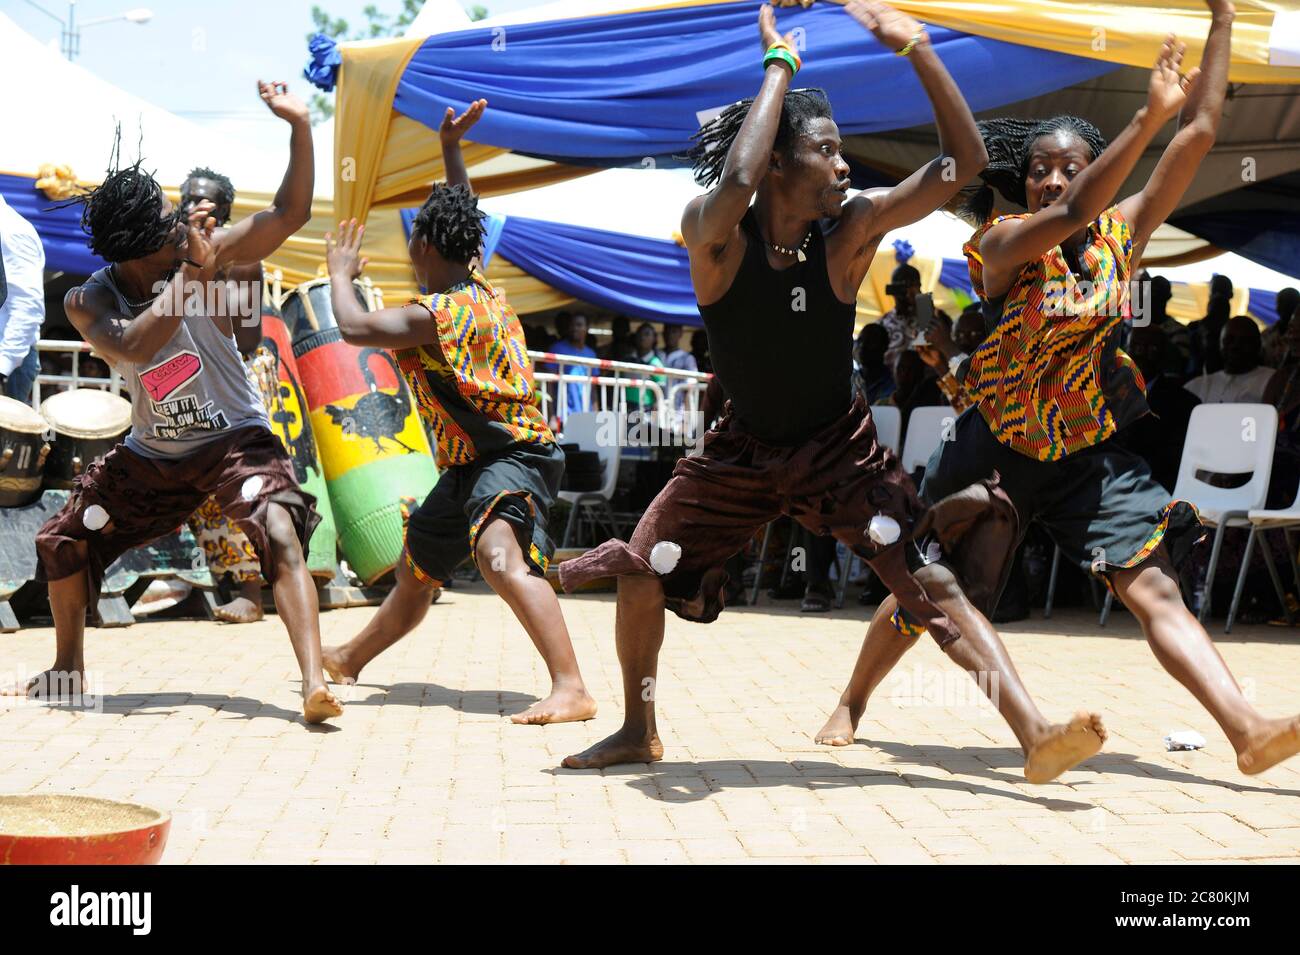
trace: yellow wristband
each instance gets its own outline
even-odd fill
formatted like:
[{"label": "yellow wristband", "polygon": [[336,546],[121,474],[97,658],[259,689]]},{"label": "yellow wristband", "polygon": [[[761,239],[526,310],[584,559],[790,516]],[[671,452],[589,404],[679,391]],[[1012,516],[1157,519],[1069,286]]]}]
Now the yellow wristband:
[{"label": "yellow wristband", "polygon": [[906,56],[920,43],[923,36],[923,31],[918,31],[905,46],[895,53],[899,56]]}]

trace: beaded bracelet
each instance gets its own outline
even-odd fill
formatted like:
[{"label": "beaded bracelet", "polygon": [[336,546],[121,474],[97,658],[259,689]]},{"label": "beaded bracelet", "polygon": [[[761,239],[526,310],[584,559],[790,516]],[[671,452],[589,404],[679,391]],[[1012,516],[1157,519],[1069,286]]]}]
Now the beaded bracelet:
[{"label": "beaded bracelet", "polygon": [[923,31],[918,31],[903,48],[896,51],[896,55],[903,56],[907,55],[919,44],[923,36]]}]

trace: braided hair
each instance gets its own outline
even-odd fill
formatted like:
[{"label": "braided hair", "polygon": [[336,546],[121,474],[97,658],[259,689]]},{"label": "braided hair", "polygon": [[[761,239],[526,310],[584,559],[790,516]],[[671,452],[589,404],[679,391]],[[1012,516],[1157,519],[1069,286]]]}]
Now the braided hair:
[{"label": "braided hair", "polygon": [[164,214],[166,200],[162,189],[153,176],[141,170],[142,158],[125,168],[120,168],[120,125],[117,130],[106,176],[100,185],[54,206],[60,208],[75,205],[82,206],[80,226],[88,238],[91,251],[111,264],[144,258],[158,251],[174,238],[181,216],[179,208]]},{"label": "braided hair", "polygon": [[989,156],[988,164],[979,175],[982,183],[964,191],[958,213],[977,228],[991,217],[994,206],[994,189],[1011,203],[1027,208],[1025,182],[1033,142],[1041,137],[1064,131],[1079,138],[1091,151],[1091,159],[1095,160],[1108,145],[1107,140],[1094,125],[1078,117],[1061,115],[1045,120],[1026,120],[1006,117],[977,122]]},{"label": "braided hair", "polygon": [[479,210],[476,197],[468,185],[437,183],[415,217],[411,226],[411,236],[423,239],[433,246],[447,261],[459,264],[467,264],[479,253],[484,234],[482,221],[487,216]]},{"label": "braided hair", "polygon": [[[717,116],[705,123],[692,138],[693,144],[685,158],[692,160],[695,181],[702,186],[711,187],[719,181],[729,152],[754,101],[751,97],[728,106]],[[774,149],[784,152],[814,119],[833,119],[830,103],[824,91],[819,89],[788,90],[784,96]]]},{"label": "braided hair", "polygon": [[186,192],[185,188],[191,181],[199,179],[206,179],[216,184],[218,188],[217,204],[229,206],[234,204],[235,196],[235,189],[229,178],[206,167],[195,167],[188,175],[186,181],[182,187],[183,192]]}]

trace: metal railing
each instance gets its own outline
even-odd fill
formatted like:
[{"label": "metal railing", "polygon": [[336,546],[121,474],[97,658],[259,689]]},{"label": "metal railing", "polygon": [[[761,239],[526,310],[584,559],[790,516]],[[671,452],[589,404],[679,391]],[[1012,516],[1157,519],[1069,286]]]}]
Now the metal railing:
[{"label": "metal railing", "polygon": [[123,385],[122,377],[110,366],[109,378],[81,374],[81,357],[92,352],[91,346],[83,341],[40,339],[36,344],[38,355],[72,353],[71,374],[54,374],[38,373],[33,385],[30,404],[38,408],[43,398],[43,388],[54,385],[60,390],[64,388],[98,388],[120,396]]},{"label": "metal railing", "polygon": [[[699,421],[704,392],[713,375],[701,372],[635,363],[529,350],[529,355],[534,365],[534,375],[546,420],[559,426],[562,437],[563,422],[572,412],[609,410],[625,416],[638,411],[643,418],[649,414],[651,426],[669,433],[680,433],[691,443],[698,437],[703,423]],[[569,408],[569,385],[574,383],[588,387],[586,407]],[[629,393],[637,389],[639,402],[629,403]],[[544,366],[558,367],[559,371],[543,370]],[[582,372],[569,371],[574,366],[582,368]]]}]

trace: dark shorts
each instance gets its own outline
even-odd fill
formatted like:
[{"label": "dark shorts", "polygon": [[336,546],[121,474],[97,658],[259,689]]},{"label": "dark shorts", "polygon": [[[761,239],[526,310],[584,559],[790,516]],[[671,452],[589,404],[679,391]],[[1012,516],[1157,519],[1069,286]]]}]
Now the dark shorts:
[{"label": "dark shorts", "polygon": [[1171,500],[1168,491],[1155,481],[1145,460],[1111,440],[1050,462],[1037,461],[1007,447],[994,437],[979,410],[972,407],[957,420],[953,440],[943,441],[930,460],[920,490],[922,498],[935,499],[998,471],[1001,486],[1017,509],[1022,534],[1032,520],[1041,523],[1069,561],[1105,579],[1108,573],[1137,566],[1150,557],[1162,543],[1174,567],[1181,563],[1204,532],[1195,508],[1187,502]]},{"label": "dark shorts", "polygon": [[[248,536],[259,558],[263,577],[273,583],[276,575],[267,526],[268,505],[273,501],[284,506],[291,518],[305,556],[311,533],[320,519],[314,508],[315,498],[299,487],[291,461],[279,439],[266,428],[241,428],[179,460],[145,458],[120,443],[102,458],[94,461],[78,480],[65,506],[42,527],[36,538],[38,580],[59,580],[87,569],[92,604],[97,600],[105,570],[120,554],[178,529],[210,494],[230,520]],[[96,507],[105,513],[109,521],[97,530],[89,527],[100,514]],[[87,543],[85,556],[79,553],[78,541]]]},{"label": "dark shorts", "polygon": [[547,532],[548,513],[559,491],[564,469],[564,456],[557,444],[521,442],[486,457],[445,470],[423,504],[409,516],[406,534],[407,565],[419,579],[436,585],[449,579],[455,568],[474,553],[478,535],[490,517],[502,518],[513,526],[529,566],[534,572],[544,575],[555,547]]},{"label": "dark shorts", "polygon": [[[784,513],[816,534],[833,536],[867,561],[908,611],[916,616],[942,645],[960,636],[955,626],[930,600],[911,572],[939,556],[925,541],[932,532],[945,553],[953,538],[935,524],[935,514],[951,511],[924,508],[893,452],[877,443],[875,427],[866,405],[857,400],[849,413],[795,447],[772,447],[741,430],[729,413],[705,437],[701,454],[680,459],[671,480],[645,512],[629,543],[613,540],[559,567],[560,580],[567,591],[593,579],[622,575],[659,576],[669,609],[685,620],[709,623],[724,609],[723,593],[728,578],[723,565],[767,523]],[[871,519],[879,515],[894,519],[902,531],[894,543],[878,544],[867,534]],[[680,559],[665,573],[657,573],[650,560],[658,542],[673,542],[681,548]],[[981,489],[982,496],[967,497],[962,529],[981,524],[990,496]]]}]

